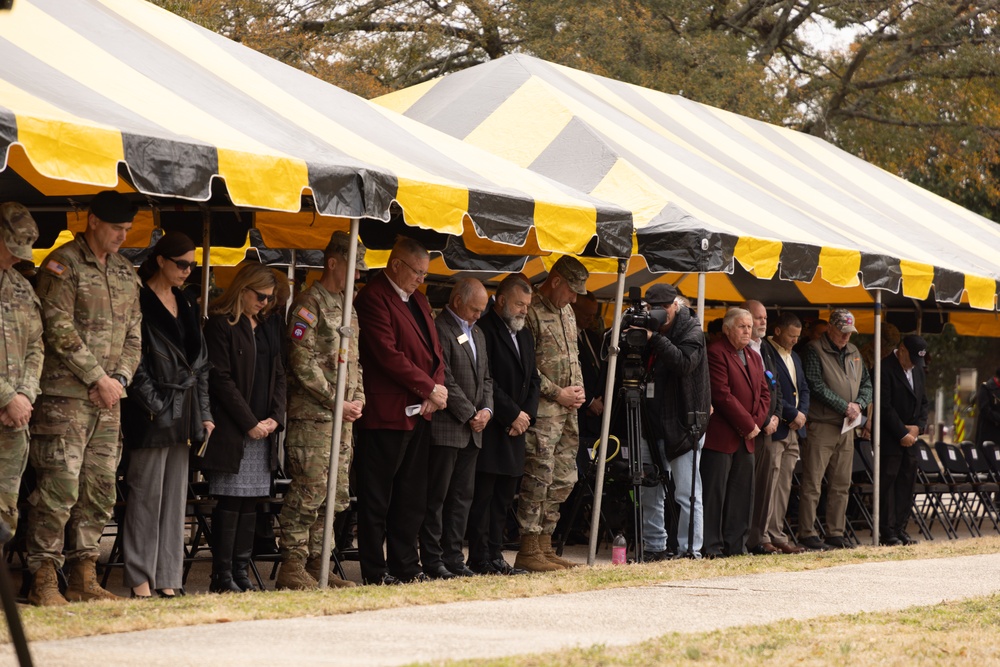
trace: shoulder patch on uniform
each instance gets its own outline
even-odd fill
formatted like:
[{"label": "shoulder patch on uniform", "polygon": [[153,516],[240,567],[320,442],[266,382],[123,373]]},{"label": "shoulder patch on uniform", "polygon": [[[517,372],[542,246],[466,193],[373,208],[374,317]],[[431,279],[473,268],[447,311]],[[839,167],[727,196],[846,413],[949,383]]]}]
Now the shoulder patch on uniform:
[{"label": "shoulder patch on uniform", "polygon": [[301,340],[304,336],[308,328],[307,325],[301,322],[295,324],[291,333],[291,337],[296,340]]},{"label": "shoulder patch on uniform", "polygon": [[68,268],[54,259],[49,259],[46,263],[44,268],[54,274],[60,277]]},{"label": "shoulder patch on uniform", "polygon": [[317,315],[307,308],[303,306],[296,311],[296,315],[307,323],[311,326],[316,324],[318,320]]}]

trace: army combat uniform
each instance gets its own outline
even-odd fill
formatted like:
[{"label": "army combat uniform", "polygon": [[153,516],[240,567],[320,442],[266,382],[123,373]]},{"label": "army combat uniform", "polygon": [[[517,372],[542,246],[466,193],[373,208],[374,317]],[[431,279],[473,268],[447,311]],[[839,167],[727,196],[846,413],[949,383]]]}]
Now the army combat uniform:
[{"label": "army combat uniform", "polygon": [[[24,396],[34,404],[39,391],[39,378],[42,370],[43,354],[41,309],[39,300],[28,282],[16,269],[0,270],[0,383],[0,406],[6,406],[19,394]],[[0,518],[9,526],[11,533],[16,531],[18,517],[17,502],[20,481],[27,462],[29,435],[28,427],[11,428],[0,424]]]},{"label": "army combat uniform", "polygon": [[[332,294],[317,281],[295,299],[289,314],[289,374],[288,419],[285,444],[291,482],[279,519],[282,530],[282,546],[287,555],[302,558],[316,558],[321,554],[328,479],[329,459],[332,440],[339,352],[339,329],[343,316],[343,294]],[[345,421],[342,426],[335,501],[335,513],[346,509],[349,503],[348,476],[353,453],[351,423]],[[351,325],[355,333],[349,345],[345,401],[365,401],[357,344],[358,320],[352,310]]]},{"label": "army combat uniform", "polygon": [[125,384],[130,382],[141,355],[141,315],[139,303],[139,281],[130,262],[117,253],[110,253],[102,266],[80,233],[75,239],[52,252],[40,267],[38,289],[44,323],[45,356],[41,380],[41,394],[35,406],[31,427],[30,461],[37,474],[37,487],[28,500],[31,508],[27,537],[29,570],[34,574],[44,561],[53,561],[57,568],[63,565],[64,530],[69,526],[65,557],[71,561],[95,560],[99,554],[98,541],[116,500],[115,478],[121,452],[120,427],[120,403],[111,409],[99,409],[89,400],[88,388],[107,374]]},{"label": "army combat uniform", "polygon": [[526,453],[525,470],[520,487],[517,518],[521,535],[551,536],[558,521],[560,504],[568,497],[577,479],[576,459],[579,440],[577,409],[561,406],[556,399],[561,389],[568,386],[583,386],[582,372],[579,363],[576,323],[572,307],[568,304],[559,311],[541,292],[536,292],[527,314],[526,323],[535,338],[537,368],[541,380],[540,397],[536,422],[526,433]]}]

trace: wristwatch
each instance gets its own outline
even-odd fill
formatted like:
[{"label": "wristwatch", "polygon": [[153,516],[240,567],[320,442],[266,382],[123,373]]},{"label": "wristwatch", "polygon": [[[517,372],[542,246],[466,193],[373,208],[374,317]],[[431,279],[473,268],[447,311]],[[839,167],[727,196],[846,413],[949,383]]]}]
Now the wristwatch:
[{"label": "wristwatch", "polygon": [[109,377],[119,382],[123,388],[126,388],[128,383],[126,379],[123,375],[119,374],[113,374]]}]

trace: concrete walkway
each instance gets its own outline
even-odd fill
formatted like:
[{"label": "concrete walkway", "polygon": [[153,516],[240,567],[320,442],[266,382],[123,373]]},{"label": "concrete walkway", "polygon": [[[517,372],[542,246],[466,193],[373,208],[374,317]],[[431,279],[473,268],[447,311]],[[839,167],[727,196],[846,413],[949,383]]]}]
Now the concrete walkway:
[{"label": "concrete walkway", "polygon": [[[229,623],[34,643],[31,648],[36,664],[54,667],[87,664],[107,666],[152,666],[209,665],[213,667],[295,665],[384,666],[424,661],[494,657],[551,651],[565,647],[632,644],[670,632],[696,632],[728,627],[857,612],[893,610],[1000,592],[1000,554],[965,557],[849,565],[804,572],[765,574],[671,582],[654,586],[512,600],[456,603],[369,612],[330,617]],[[9,646],[0,652],[0,665],[16,664]]]}]

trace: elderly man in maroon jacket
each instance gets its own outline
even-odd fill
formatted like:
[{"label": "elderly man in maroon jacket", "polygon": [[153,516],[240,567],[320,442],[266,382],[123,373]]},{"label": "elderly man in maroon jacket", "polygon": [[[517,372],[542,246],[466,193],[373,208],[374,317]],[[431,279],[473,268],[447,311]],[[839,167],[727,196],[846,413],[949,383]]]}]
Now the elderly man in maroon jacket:
[{"label": "elderly man in maroon jacket", "polygon": [[754,440],[769,420],[770,392],[760,356],[748,346],[753,332],[753,319],[749,311],[735,307],[726,313],[723,323],[723,337],[707,346],[713,413],[709,421],[701,468],[703,485],[704,537],[703,552],[706,557],[743,555],[751,518],[754,464]]},{"label": "elderly man in maroon jacket", "polygon": [[416,544],[425,511],[427,488],[426,483],[431,414],[447,406],[444,357],[426,297],[417,290],[427,273],[430,258],[423,245],[401,236],[392,250],[386,268],[361,290],[354,301],[360,325],[359,348],[367,405],[357,425],[359,433],[355,462],[358,500],[358,547],[363,580],[370,584],[394,584],[427,579],[420,567]]}]

